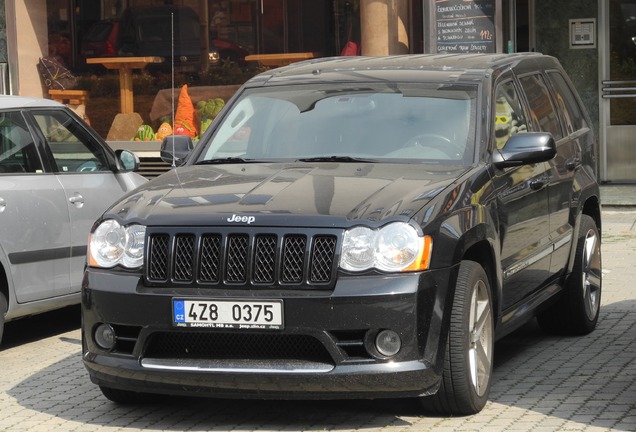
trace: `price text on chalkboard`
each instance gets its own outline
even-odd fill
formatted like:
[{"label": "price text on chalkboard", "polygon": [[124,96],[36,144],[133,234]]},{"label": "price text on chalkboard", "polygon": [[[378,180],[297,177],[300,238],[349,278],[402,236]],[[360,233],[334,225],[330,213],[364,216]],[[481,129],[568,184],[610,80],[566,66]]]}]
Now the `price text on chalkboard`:
[{"label": "price text on chalkboard", "polygon": [[496,52],[495,35],[495,0],[435,0],[436,29],[437,33],[437,52],[460,53],[492,53]]}]

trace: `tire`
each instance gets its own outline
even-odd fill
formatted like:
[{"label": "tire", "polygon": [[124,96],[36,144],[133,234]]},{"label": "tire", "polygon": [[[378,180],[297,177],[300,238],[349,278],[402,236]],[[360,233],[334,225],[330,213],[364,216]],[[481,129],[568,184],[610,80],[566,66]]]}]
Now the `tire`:
[{"label": "tire", "polygon": [[5,315],[8,309],[8,304],[6,299],[4,295],[0,293],[0,343],[1,345],[3,335],[5,320]]},{"label": "tire", "polygon": [[492,378],[494,346],[494,324],[491,289],[485,270],[477,263],[470,261],[461,261],[450,321],[449,333],[446,346],[441,383],[436,395],[420,398],[425,410],[444,415],[469,415],[477,413],[482,410],[488,399]]},{"label": "tire", "polygon": [[102,393],[109,400],[118,404],[125,405],[135,404],[147,402],[151,399],[151,395],[144,393],[140,393],[132,391],[125,390],[115,389],[108,387],[103,386],[99,386]]},{"label": "tire", "polygon": [[567,280],[562,297],[552,306],[537,317],[541,328],[548,333],[563,335],[583,335],[588,334],[595,329],[599,317],[602,287],[601,241],[598,229],[594,221],[590,216],[582,215],[580,223],[579,236],[577,244],[573,269]]}]

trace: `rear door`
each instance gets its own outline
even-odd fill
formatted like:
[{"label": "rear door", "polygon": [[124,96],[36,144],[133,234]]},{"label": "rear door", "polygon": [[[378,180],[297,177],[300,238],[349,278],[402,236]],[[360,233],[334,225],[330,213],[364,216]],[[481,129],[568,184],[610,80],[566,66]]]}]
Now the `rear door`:
[{"label": "rear door", "polygon": [[575,197],[575,184],[577,176],[588,178],[596,175],[591,172],[583,172],[582,167],[587,164],[593,166],[593,161],[583,160],[584,151],[591,155],[591,150],[595,143],[594,134],[588,122],[588,117],[584,112],[570,82],[559,70],[547,71],[548,81],[562,126],[564,138],[557,143],[557,155],[554,160],[550,161],[552,168],[552,181],[549,189],[551,208],[551,228],[555,245],[555,251],[552,258],[551,271],[557,273],[565,270],[570,253],[568,240],[572,240],[576,211],[578,204]]},{"label": "rear door", "polygon": [[[557,147],[557,156],[546,163],[549,165],[549,184],[548,191],[550,238],[554,251],[552,255],[550,271],[552,275],[558,276],[565,266],[569,255],[574,221],[569,220],[575,170],[581,165],[581,149],[579,141],[581,134],[579,130],[574,130],[574,121],[567,106],[568,102],[572,100],[573,95],[565,93],[567,89],[550,85],[543,74],[537,73],[521,77],[520,82],[523,88],[531,110],[534,126],[538,130],[550,133],[555,140]],[[561,76],[552,76],[556,79],[561,78],[561,84],[565,84]],[[568,125],[568,130],[564,130],[564,125]]]}]

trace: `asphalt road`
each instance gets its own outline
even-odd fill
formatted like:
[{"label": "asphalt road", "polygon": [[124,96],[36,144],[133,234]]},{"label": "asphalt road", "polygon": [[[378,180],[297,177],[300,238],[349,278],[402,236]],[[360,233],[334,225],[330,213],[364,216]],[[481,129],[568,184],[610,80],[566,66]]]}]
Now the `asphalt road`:
[{"label": "asphalt road", "polygon": [[603,210],[603,255],[604,275],[602,305],[598,328],[588,336],[576,338],[545,336],[534,322],[496,343],[494,380],[489,403],[481,413],[466,417],[450,418],[423,416],[414,400],[334,401],[246,401],[164,397],[147,404],[124,407],[110,403],[90,381],[81,361],[79,309],[74,307],[7,324],[0,357],[0,431],[240,431],[381,431],[636,431],[636,297],[634,289],[636,278],[636,207],[614,207]]}]

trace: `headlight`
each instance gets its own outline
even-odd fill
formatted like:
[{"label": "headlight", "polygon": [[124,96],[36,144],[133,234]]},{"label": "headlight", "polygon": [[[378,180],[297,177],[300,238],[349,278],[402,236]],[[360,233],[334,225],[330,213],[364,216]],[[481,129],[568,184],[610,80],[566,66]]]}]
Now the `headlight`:
[{"label": "headlight", "polygon": [[341,268],[352,271],[361,271],[373,268],[390,272],[424,270],[428,268],[432,246],[432,239],[428,236],[420,237],[414,227],[406,223],[398,222],[389,224],[377,230],[364,227],[357,227],[345,232],[340,263]]},{"label": "headlight", "polygon": [[143,262],[145,239],[145,233],[146,227],[141,225],[131,225],[123,228],[119,223],[113,220],[106,220],[100,224],[89,238],[88,259],[89,266],[100,267],[113,267],[120,264],[129,268],[137,268],[141,266]]}]

